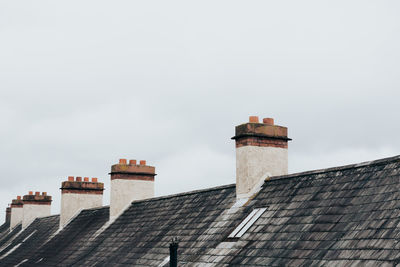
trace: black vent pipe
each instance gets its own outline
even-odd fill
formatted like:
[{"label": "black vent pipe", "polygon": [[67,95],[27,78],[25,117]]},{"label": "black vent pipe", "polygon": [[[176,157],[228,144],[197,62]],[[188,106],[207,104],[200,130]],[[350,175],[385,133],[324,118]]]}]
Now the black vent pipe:
[{"label": "black vent pipe", "polygon": [[177,238],[173,238],[171,243],[170,244],[170,267],[177,267],[178,259],[178,251],[179,243]]}]

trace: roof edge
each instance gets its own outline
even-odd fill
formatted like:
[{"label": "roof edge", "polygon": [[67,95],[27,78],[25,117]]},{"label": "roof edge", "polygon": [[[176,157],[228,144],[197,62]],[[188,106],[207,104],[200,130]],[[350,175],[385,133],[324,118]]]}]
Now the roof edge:
[{"label": "roof edge", "polygon": [[335,167],[331,167],[322,169],[318,169],[314,170],[301,172],[290,174],[278,176],[274,176],[270,177],[270,180],[274,180],[287,179],[300,176],[330,172],[334,171],[345,170],[355,168],[359,168],[372,165],[379,165],[392,162],[399,161],[400,161],[400,155],[396,155],[398,156],[394,156],[375,160],[352,164]]}]

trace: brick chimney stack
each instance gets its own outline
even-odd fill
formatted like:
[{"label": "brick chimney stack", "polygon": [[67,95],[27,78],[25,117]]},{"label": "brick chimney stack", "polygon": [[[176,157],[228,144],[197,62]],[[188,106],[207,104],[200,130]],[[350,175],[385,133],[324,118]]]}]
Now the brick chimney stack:
[{"label": "brick chimney stack", "polygon": [[84,177],[83,182],[81,177],[77,177],[69,176],[67,181],[62,182],[61,191],[61,203],[60,224],[60,228],[64,227],[80,210],[85,209],[100,207],[102,206],[104,184],[100,182],[99,183],[97,178],[92,178],[91,181],[88,177]]},{"label": "brick chimney stack", "polygon": [[8,207],[6,209],[5,223],[9,223],[11,218],[11,208],[9,204]]},{"label": "brick chimney stack", "polygon": [[283,175],[288,173],[288,143],[291,139],[287,137],[287,128],[281,126],[275,125],[273,118],[264,118],[261,124],[257,116],[250,116],[249,122],[236,126],[234,139],[236,144],[236,188],[237,198],[245,198],[253,195],[253,190],[259,187],[264,181],[265,177]]},{"label": "brick chimney stack", "polygon": [[29,194],[23,196],[23,210],[22,229],[24,229],[37,218],[40,217],[49,216],[51,213],[51,207],[52,197],[48,196],[46,192],[41,193],[36,191],[34,195],[32,191],[29,191]]},{"label": "brick chimney stack", "polygon": [[146,165],[146,161],[142,159],[138,165],[136,160],[130,160],[128,164],[126,159],[120,159],[118,164],[112,165],[111,170],[111,188],[110,211],[110,218],[112,219],[119,215],[132,201],[145,199],[154,197],[154,187],[155,167]]},{"label": "brick chimney stack", "polygon": [[23,202],[21,196],[17,196],[17,198],[12,200],[11,207],[10,227],[10,231],[11,230],[16,226],[22,222],[23,216]]}]

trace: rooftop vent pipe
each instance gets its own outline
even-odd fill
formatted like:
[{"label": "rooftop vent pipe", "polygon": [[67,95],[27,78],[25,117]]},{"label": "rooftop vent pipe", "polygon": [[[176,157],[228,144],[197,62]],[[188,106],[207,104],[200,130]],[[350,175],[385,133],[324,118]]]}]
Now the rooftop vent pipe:
[{"label": "rooftop vent pipe", "polygon": [[173,238],[169,248],[170,250],[170,267],[177,267],[178,261],[178,251],[179,243],[177,239],[178,238]]}]

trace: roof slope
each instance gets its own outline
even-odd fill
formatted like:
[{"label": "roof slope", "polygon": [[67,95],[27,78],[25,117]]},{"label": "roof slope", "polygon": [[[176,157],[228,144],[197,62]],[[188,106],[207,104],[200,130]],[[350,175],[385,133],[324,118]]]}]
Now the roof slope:
[{"label": "roof slope", "polygon": [[[179,266],[319,266],[323,265],[346,266],[351,265],[392,266],[400,263],[400,156],[372,162],[272,178],[265,182],[258,194],[243,206],[236,202],[235,189],[233,185],[134,202],[112,223],[107,223],[108,207],[83,211],[62,230],[53,235],[58,227],[58,217],[48,217],[38,219],[14,239],[8,251],[22,242],[12,253],[0,260],[0,266],[13,265],[23,262],[22,266],[168,266],[169,244],[173,237],[179,238]],[[264,206],[266,210],[241,238],[234,240],[226,239],[229,235],[253,209]],[[36,231],[44,236],[39,239]],[[50,228],[47,234],[43,228]],[[1,258],[5,251],[0,251]],[[48,238],[54,235],[47,243]]]},{"label": "roof slope", "polygon": [[106,207],[82,210],[70,223],[54,236],[50,241],[43,245],[37,253],[30,260],[25,262],[23,266],[31,266],[36,263],[41,266],[68,266],[72,265],[77,261],[88,254],[92,248],[95,234],[109,219],[109,206]]},{"label": "roof slope", "polygon": [[367,163],[273,178],[265,183],[263,188],[250,204],[254,207],[267,207],[266,211],[239,241],[226,245],[230,249],[224,249],[222,245],[210,250],[196,262],[203,266],[209,262],[241,266],[245,265],[258,266],[298,266],[323,265],[348,266],[352,264],[363,266],[367,263],[371,266],[393,266],[400,260],[400,157],[386,159]]},{"label": "roof slope", "polygon": [[57,215],[35,219],[27,228],[22,231],[19,231],[20,225],[18,226],[19,228],[10,233],[10,235],[14,232],[18,230],[19,232],[7,241],[1,249],[0,254],[0,266],[11,266],[15,265],[20,264],[26,260],[32,258],[37,252],[41,245],[45,243],[56,231],[59,225],[59,216]]},{"label": "roof slope", "polygon": [[0,240],[7,235],[8,235],[9,232],[10,224],[9,222],[7,222],[3,223],[0,227]]},{"label": "roof slope", "polygon": [[[106,266],[125,265],[158,266],[169,256],[169,244],[172,238],[177,237],[180,241],[180,256],[183,261],[187,258],[194,257],[211,246],[216,246],[227,234],[227,227],[223,224],[219,224],[217,219],[223,212],[231,207],[235,200],[235,187],[231,185],[223,187],[166,197],[134,202],[116,221],[97,237],[96,246],[87,257],[76,263],[76,266],[83,266],[102,265]],[[219,229],[212,228],[218,224]]]}]

